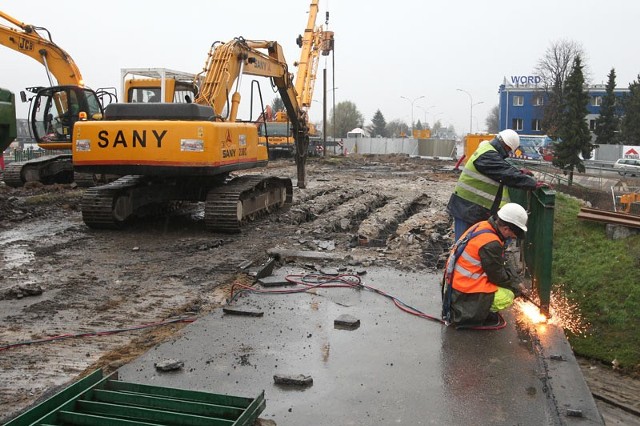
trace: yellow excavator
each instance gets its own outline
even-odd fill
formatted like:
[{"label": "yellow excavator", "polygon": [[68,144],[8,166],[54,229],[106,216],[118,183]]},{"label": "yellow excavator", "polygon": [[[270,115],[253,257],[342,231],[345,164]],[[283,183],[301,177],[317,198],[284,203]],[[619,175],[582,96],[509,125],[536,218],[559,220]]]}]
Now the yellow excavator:
[{"label": "yellow excavator", "polygon": [[[280,45],[275,41],[247,40],[240,37],[226,43],[216,42],[212,46],[200,78],[202,82],[198,95],[193,103],[112,103],[106,107],[104,121],[78,121],[72,134],[74,169],[79,172],[117,174],[123,177],[106,185],[87,189],[81,203],[83,220],[91,228],[118,228],[131,218],[140,216],[176,201],[205,201],[205,228],[216,231],[237,232],[246,221],[292,203],[292,183],[290,179],[249,174],[231,178],[231,172],[254,169],[266,166],[268,159],[267,148],[259,143],[255,122],[237,120],[243,75],[268,77],[277,88],[284,103],[295,134],[298,150],[305,153],[309,143],[307,114],[299,103],[295,87]],[[297,165],[299,187],[305,187],[304,155]]]},{"label": "yellow excavator", "polygon": [[[294,84],[298,98],[298,104],[307,114],[311,106],[320,55],[328,56],[334,47],[334,32],[326,30],[322,25],[316,26],[316,20],[318,12],[318,0],[312,0],[310,6],[307,25],[303,35],[299,35],[295,42],[301,48],[300,59],[294,65],[298,68]],[[268,146],[269,151],[273,153],[290,153],[294,151],[294,138],[291,132],[290,123],[284,111],[269,112],[259,117],[258,121],[260,142]],[[316,132],[315,128],[310,124],[310,136],[314,136]],[[327,26],[329,17],[327,11],[325,23]]]},{"label": "yellow excavator", "polygon": [[[71,149],[71,131],[79,113],[83,112],[89,120],[101,119],[103,114],[102,99],[106,97],[113,98],[115,94],[106,90],[94,91],[85,86],[81,73],[68,53],[52,41],[51,35],[46,28],[26,24],[0,11],[0,16],[6,23],[0,23],[0,44],[32,58],[44,65],[51,87],[31,87],[27,89],[36,95],[31,101],[30,125],[35,139],[41,148],[49,150]],[[61,182],[71,182],[73,178],[73,168],[70,153],[43,157],[25,162],[13,162],[5,168],[4,180],[7,185],[14,187],[22,186],[26,181],[38,181],[46,183]],[[21,95],[23,101],[28,101],[23,91]],[[46,38],[39,33],[46,33]]]},{"label": "yellow excavator", "polygon": [[[53,41],[50,33],[46,28],[26,24],[0,10],[0,16],[6,23],[0,22],[0,44],[35,59],[45,67],[50,86],[26,88],[35,95],[31,100],[29,122],[33,136],[40,147],[46,150],[69,150],[69,153],[45,156],[24,162],[12,162],[5,168],[4,182],[11,187],[20,187],[27,182],[36,181],[43,183],[68,183],[74,180],[81,186],[89,186],[113,179],[115,177],[74,173],[71,155],[71,138],[72,130],[81,113],[88,120],[101,120],[104,113],[104,105],[118,100],[115,88],[92,90],[85,85],[81,72],[70,55]],[[154,102],[144,94],[161,93],[165,96],[157,101],[170,102],[188,102],[198,93],[192,75],[164,69],[149,68],[122,70],[123,78],[124,102]],[[22,91],[21,96],[23,102],[27,102],[27,95]],[[134,79],[134,75],[146,77]]]}]

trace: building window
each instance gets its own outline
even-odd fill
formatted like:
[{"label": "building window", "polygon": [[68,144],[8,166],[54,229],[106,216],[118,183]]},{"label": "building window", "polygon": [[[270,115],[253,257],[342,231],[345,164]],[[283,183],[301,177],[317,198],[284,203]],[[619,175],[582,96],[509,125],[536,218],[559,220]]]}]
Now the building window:
[{"label": "building window", "polygon": [[602,102],[602,96],[592,96],[591,99],[591,105],[594,106],[601,106]]},{"label": "building window", "polygon": [[512,129],[516,131],[522,131],[523,129],[523,119],[515,118],[513,119],[512,120]]},{"label": "building window", "polygon": [[540,106],[544,105],[544,97],[541,95],[535,95],[533,98],[533,105],[536,106]]},{"label": "building window", "polygon": [[533,119],[531,129],[532,127],[532,131],[541,131],[541,120],[539,119]]},{"label": "building window", "polygon": [[524,97],[520,95],[514,95],[513,98],[513,106],[523,106],[524,104]]},{"label": "building window", "polygon": [[589,130],[591,131],[595,131],[596,127],[597,127],[595,119],[591,119],[590,121],[589,119]]}]

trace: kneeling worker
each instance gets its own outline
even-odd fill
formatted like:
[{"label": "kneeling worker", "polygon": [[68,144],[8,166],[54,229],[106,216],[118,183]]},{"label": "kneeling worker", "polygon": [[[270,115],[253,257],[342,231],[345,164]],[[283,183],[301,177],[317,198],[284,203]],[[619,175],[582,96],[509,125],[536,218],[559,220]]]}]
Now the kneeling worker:
[{"label": "kneeling worker", "polygon": [[447,261],[443,284],[443,305],[442,316],[445,321],[458,327],[491,327],[500,325],[503,321],[497,312],[507,308],[512,305],[514,298],[521,295],[524,289],[515,272],[509,266],[505,255],[508,239],[523,238],[527,228],[527,211],[517,203],[507,203],[493,216],[472,226],[462,236],[455,244]]}]

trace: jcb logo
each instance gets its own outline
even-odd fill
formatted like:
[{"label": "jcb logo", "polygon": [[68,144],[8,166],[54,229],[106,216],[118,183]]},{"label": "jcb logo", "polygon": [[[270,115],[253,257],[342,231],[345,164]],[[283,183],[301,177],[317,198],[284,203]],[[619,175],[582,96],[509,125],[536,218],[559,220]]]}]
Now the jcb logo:
[{"label": "jcb logo", "polygon": [[33,42],[32,42],[29,40],[21,37],[19,40],[19,47],[21,50],[32,51],[34,47]]}]

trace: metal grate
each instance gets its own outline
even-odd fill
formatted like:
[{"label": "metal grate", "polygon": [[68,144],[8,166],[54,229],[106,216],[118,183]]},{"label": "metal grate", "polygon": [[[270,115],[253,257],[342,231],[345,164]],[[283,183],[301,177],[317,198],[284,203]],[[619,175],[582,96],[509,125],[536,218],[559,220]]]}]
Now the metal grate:
[{"label": "metal grate", "polygon": [[41,425],[112,425],[116,426],[149,425],[217,425],[251,426],[266,406],[263,390],[255,399],[172,388],[144,385],[118,381],[116,373],[104,378],[101,369],[75,383],[49,399],[10,421],[4,426]]}]

